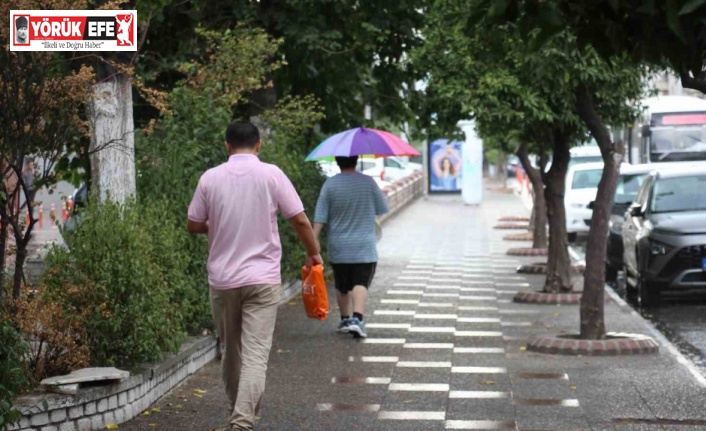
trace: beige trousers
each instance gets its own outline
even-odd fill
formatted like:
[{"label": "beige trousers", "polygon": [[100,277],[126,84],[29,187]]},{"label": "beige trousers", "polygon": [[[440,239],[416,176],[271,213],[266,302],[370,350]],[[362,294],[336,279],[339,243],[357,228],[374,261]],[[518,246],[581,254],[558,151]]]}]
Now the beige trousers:
[{"label": "beige trousers", "polygon": [[224,290],[210,289],[212,312],[221,340],[225,345],[225,351],[222,360],[222,373],[226,391],[232,410],[230,421],[233,430],[253,430],[255,417],[259,410],[261,398],[265,389],[267,364],[272,343],[278,305],[281,293],[281,285],[254,285],[244,287]]}]

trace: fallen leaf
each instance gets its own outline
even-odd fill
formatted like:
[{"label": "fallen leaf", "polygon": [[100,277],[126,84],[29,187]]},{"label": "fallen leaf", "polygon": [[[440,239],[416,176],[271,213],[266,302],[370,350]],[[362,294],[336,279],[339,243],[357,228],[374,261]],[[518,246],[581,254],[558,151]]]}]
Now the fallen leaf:
[{"label": "fallen leaf", "polygon": [[574,391],[577,389],[577,386],[573,385],[571,385],[570,388],[573,392]]},{"label": "fallen leaf", "polygon": [[521,351],[526,351],[527,349],[527,347],[526,346],[522,346],[518,349]]},{"label": "fallen leaf", "polygon": [[118,429],[118,425],[115,423],[110,423],[106,424],[106,429],[111,430],[113,430]]},{"label": "fallen leaf", "polygon": [[156,413],[160,413],[161,411],[161,409],[159,408],[153,408],[152,407],[151,412]]},{"label": "fallen leaf", "polygon": [[195,389],[194,391],[195,393],[204,394],[208,392],[205,390],[199,389]]},{"label": "fallen leaf", "polygon": [[482,382],[483,385],[493,385],[497,383],[495,381],[491,381],[487,380]]},{"label": "fallen leaf", "polygon": [[142,413],[142,416],[148,416],[150,415],[150,411],[146,411]]},{"label": "fallen leaf", "polygon": [[182,409],[183,407],[183,405],[181,404],[177,404],[175,407],[178,409]]},{"label": "fallen leaf", "polygon": [[290,353],[291,351],[292,350],[287,350],[279,349],[278,348],[277,353]]},{"label": "fallen leaf", "polygon": [[561,314],[560,312],[555,312],[554,315],[555,317],[559,317]]},{"label": "fallen leaf", "polygon": [[199,398],[203,398],[203,395],[202,395],[195,393],[194,392],[193,396]]},{"label": "fallen leaf", "polygon": [[297,302],[292,301],[288,302],[288,305],[293,306],[291,305],[296,305],[296,303]]},{"label": "fallen leaf", "polygon": [[150,427],[157,427],[158,424],[156,423],[152,423],[148,424]]}]

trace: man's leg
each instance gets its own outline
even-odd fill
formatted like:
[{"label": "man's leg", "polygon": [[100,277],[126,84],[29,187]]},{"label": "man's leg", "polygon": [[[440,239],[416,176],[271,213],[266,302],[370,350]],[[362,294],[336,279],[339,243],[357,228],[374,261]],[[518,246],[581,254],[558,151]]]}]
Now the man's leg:
[{"label": "man's leg", "polygon": [[352,297],[353,307],[353,313],[357,313],[361,315],[365,315],[365,309],[368,293],[368,288],[362,285],[355,285],[350,295]]},{"label": "man's leg", "polygon": [[342,264],[332,264],[334,274],[335,284],[336,296],[341,318],[338,324],[337,331],[343,333],[349,332],[349,327],[352,310],[352,296],[350,293],[352,286],[350,282],[349,271],[348,265]]},{"label": "man's leg", "polygon": [[[242,318],[241,357],[242,363],[240,371],[240,378],[237,395],[230,422],[233,430],[252,430],[254,425],[255,417],[259,410],[261,398],[265,389],[266,373],[269,355],[272,344],[278,304],[280,299],[281,291],[281,285],[256,285],[242,288]],[[226,356],[228,353],[228,346],[226,346]]]},{"label": "man's leg", "polygon": [[222,359],[222,344],[224,343],[223,312],[223,299],[220,291],[211,287],[209,293],[212,316],[215,327],[215,336],[217,344],[217,359]]},{"label": "man's leg", "polygon": [[351,297],[350,293],[343,293],[336,289],[336,296],[340,312],[342,318],[346,317],[350,317],[352,310]]},{"label": "man's leg", "polygon": [[[225,352],[223,352],[222,365],[222,372],[226,393],[229,399],[231,408],[235,405],[239,388],[239,383],[241,372],[241,348],[242,326],[242,292],[240,287],[235,289],[218,290],[214,293],[218,300],[212,302],[212,312],[215,320],[220,312],[220,316],[221,325],[217,325],[219,333],[220,341],[225,344]],[[218,307],[219,302],[221,307],[219,311]]]},{"label": "man's leg", "polygon": [[376,263],[371,263],[367,264],[358,264],[352,267],[351,272],[354,286],[350,294],[353,304],[353,315],[349,328],[349,332],[358,337],[367,337],[367,333],[364,321],[365,308],[368,294],[368,289],[372,282],[376,268]]}]

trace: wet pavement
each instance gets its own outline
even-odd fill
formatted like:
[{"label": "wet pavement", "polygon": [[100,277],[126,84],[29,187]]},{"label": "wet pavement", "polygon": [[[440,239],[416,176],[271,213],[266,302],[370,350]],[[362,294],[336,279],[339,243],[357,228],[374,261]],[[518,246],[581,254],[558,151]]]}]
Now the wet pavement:
[{"label": "wet pavement", "polygon": [[[679,351],[687,357],[706,374],[706,290],[691,290],[691,291],[671,292],[662,293],[659,307],[642,309],[634,302],[630,302],[631,306],[645,318],[651,321],[660,331],[668,339],[678,347]],[[585,254],[585,238],[579,237],[578,241],[572,245],[572,249],[576,252],[580,260]],[[609,286],[613,286],[615,282],[609,282]]]},{"label": "wet pavement", "polygon": [[[456,196],[431,197],[417,202],[385,224],[379,248],[381,256],[366,315],[370,337],[364,340],[336,333],[337,310],[324,323],[306,318],[299,298],[280,307],[269,366],[267,387],[256,431],[335,430],[396,431],[400,430],[501,429],[531,431],[590,430],[668,430],[691,431],[706,429],[706,379],[644,319],[616,296],[606,303],[606,324],[609,331],[654,335],[660,345],[659,355],[624,357],[568,357],[527,352],[524,347],[534,335],[578,332],[579,307],[518,304],[511,302],[517,290],[539,290],[543,276],[515,274],[517,265],[535,260],[505,256],[505,249],[519,244],[501,241],[505,232],[491,229],[501,215],[527,215],[520,201],[514,195],[488,192],[481,207],[464,206]],[[123,430],[206,430],[227,425],[227,408],[217,363],[210,364],[154,405],[149,413],[119,426]]]}]

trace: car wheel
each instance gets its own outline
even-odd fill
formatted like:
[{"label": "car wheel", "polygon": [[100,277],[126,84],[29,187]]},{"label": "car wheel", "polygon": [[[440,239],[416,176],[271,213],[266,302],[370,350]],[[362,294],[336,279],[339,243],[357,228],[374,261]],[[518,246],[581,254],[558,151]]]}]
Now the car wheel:
[{"label": "car wheel", "polygon": [[659,305],[660,299],[660,293],[659,288],[656,284],[648,282],[643,280],[641,276],[638,276],[637,283],[637,294],[640,307],[653,307]]},{"label": "car wheel", "polygon": [[578,235],[576,232],[571,232],[573,233],[568,233],[567,236],[568,242],[572,243],[576,242]]}]

